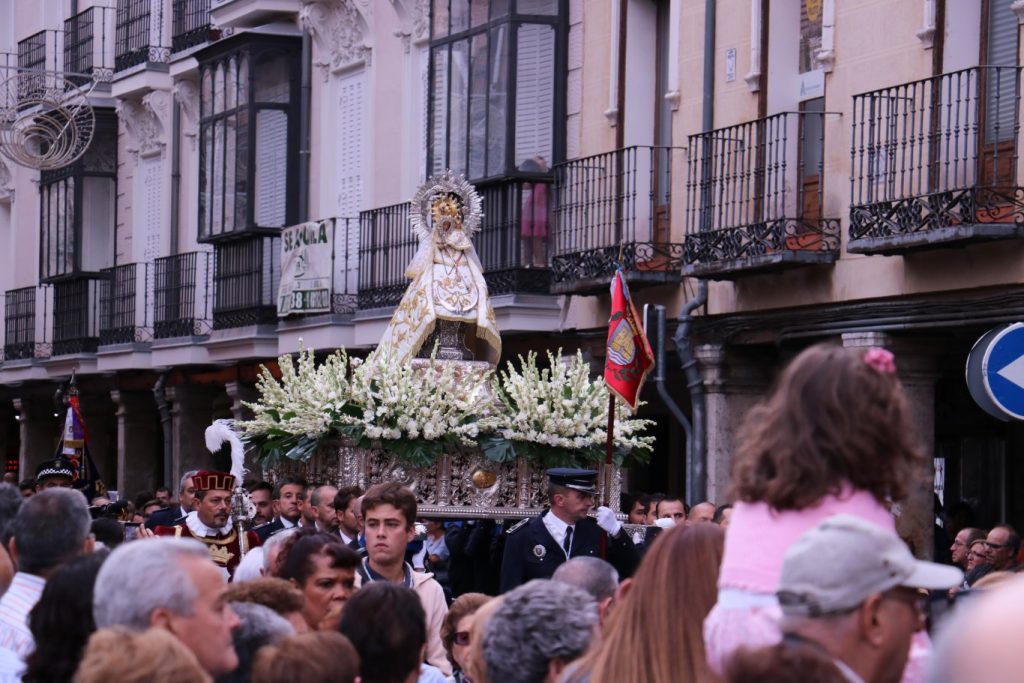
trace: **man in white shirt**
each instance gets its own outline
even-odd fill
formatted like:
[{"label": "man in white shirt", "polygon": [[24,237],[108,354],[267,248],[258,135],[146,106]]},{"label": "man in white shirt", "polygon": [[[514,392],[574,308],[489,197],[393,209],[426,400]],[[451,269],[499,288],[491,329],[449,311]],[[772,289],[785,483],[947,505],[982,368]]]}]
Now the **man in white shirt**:
[{"label": "man in white shirt", "polygon": [[90,534],[91,518],[86,499],[80,491],[57,487],[43,490],[25,501],[13,522],[13,537],[9,543],[9,549],[18,569],[7,592],[0,599],[0,648],[12,651],[22,658],[34,650],[35,644],[27,622],[29,614],[39,599],[48,576],[65,563],[82,554],[92,552],[94,544]]}]

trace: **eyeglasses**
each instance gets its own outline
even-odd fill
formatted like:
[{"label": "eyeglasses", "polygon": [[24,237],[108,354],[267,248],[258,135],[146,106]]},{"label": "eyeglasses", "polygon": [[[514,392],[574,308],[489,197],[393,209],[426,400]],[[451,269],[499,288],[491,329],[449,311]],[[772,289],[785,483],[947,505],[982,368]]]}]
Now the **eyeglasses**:
[{"label": "eyeglasses", "polygon": [[470,633],[467,631],[460,631],[455,633],[453,639],[453,643],[460,646],[468,646],[470,643]]},{"label": "eyeglasses", "polygon": [[989,549],[993,550],[997,550],[1002,549],[1009,547],[1009,544],[1000,544],[987,541],[983,541],[983,545]]},{"label": "eyeglasses", "polygon": [[891,599],[909,605],[914,608],[919,621],[922,626],[926,623],[928,615],[930,596],[927,590],[921,589],[916,589],[912,591],[905,589],[901,590],[898,588],[889,591],[883,594],[883,599]]}]

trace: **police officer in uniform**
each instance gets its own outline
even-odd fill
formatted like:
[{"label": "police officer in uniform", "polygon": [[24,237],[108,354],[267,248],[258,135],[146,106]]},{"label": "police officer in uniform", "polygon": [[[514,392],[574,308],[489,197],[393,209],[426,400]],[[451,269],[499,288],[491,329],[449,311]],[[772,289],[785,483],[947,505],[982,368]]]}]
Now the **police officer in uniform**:
[{"label": "police officer in uniform", "polygon": [[630,576],[638,563],[637,550],[613,512],[605,506],[598,508],[596,521],[588,516],[597,492],[596,485],[597,472],[593,470],[558,468],[548,470],[550,508],[541,515],[521,522],[508,531],[502,564],[500,590],[504,593],[532,579],[550,578],[558,566],[569,558],[586,555],[600,557],[601,536],[607,536],[607,560],[614,565],[622,577]]}]

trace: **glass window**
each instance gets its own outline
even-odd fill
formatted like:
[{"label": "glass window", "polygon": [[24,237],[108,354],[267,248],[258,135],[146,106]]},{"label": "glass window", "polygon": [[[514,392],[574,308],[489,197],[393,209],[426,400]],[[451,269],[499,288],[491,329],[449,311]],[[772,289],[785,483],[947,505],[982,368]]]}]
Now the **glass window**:
[{"label": "glass window", "polygon": [[71,166],[53,171],[44,171],[40,177],[40,262],[41,280],[45,282],[80,273],[96,273],[113,264],[113,240],[115,219],[117,118],[112,109],[97,109],[95,134],[85,154]]},{"label": "glass window", "polygon": [[199,236],[204,241],[243,232],[278,229],[296,220],[295,182],[296,154],[294,140],[290,140],[296,114],[298,52],[294,39],[285,46],[266,46],[258,42],[245,44],[232,51],[200,63],[203,78],[200,166]]},{"label": "glass window", "polygon": [[564,23],[562,0],[518,0],[514,6],[507,0],[434,0],[433,9],[430,154],[428,164],[431,174],[449,168],[475,181],[513,174],[526,159],[548,170],[556,158],[557,126],[565,124],[556,120],[564,93],[556,67],[567,29]]}]

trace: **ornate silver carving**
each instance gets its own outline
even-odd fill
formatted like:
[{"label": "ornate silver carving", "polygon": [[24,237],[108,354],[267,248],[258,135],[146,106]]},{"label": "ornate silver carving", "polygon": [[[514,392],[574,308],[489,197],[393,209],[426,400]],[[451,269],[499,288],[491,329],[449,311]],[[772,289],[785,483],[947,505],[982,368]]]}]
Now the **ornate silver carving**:
[{"label": "ornate silver carving", "polygon": [[[346,443],[335,442],[323,445],[307,464],[288,461],[266,471],[264,477],[273,482],[286,475],[300,475],[312,483],[329,483],[339,487],[357,485],[366,490],[370,485],[387,481],[397,482],[409,487],[417,495],[421,514],[458,518],[520,518],[537,514],[547,505],[546,477],[542,467],[521,459],[513,462],[499,463],[489,460],[479,449],[454,449],[440,458],[430,468],[416,468],[402,462],[394,455],[378,449],[365,449]],[[621,470],[613,465],[611,490],[607,503],[612,509],[618,509],[621,492]],[[599,476],[599,490],[603,491],[604,471]]]},{"label": "ornate silver carving", "polygon": [[481,197],[472,184],[468,182],[464,176],[456,174],[449,169],[444,172],[430,177],[418,190],[412,200],[410,218],[414,232],[422,243],[432,238],[431,217],[434,200],[440,195],[455,194],[460,200],[463,222],[462,229],[470,239],[479,230],[483,214]]},{"label": "ornate silver carving", "polygon": [[473,360],[474,356],[472,352],[465,344],[465,339],[467,324],[463,322],[440,319],[435,322],[435,329],[427,338],[421,347],[417,357],[422,358],[430,358],[436,342],[437,347],[436,360],[455,361]]}]

